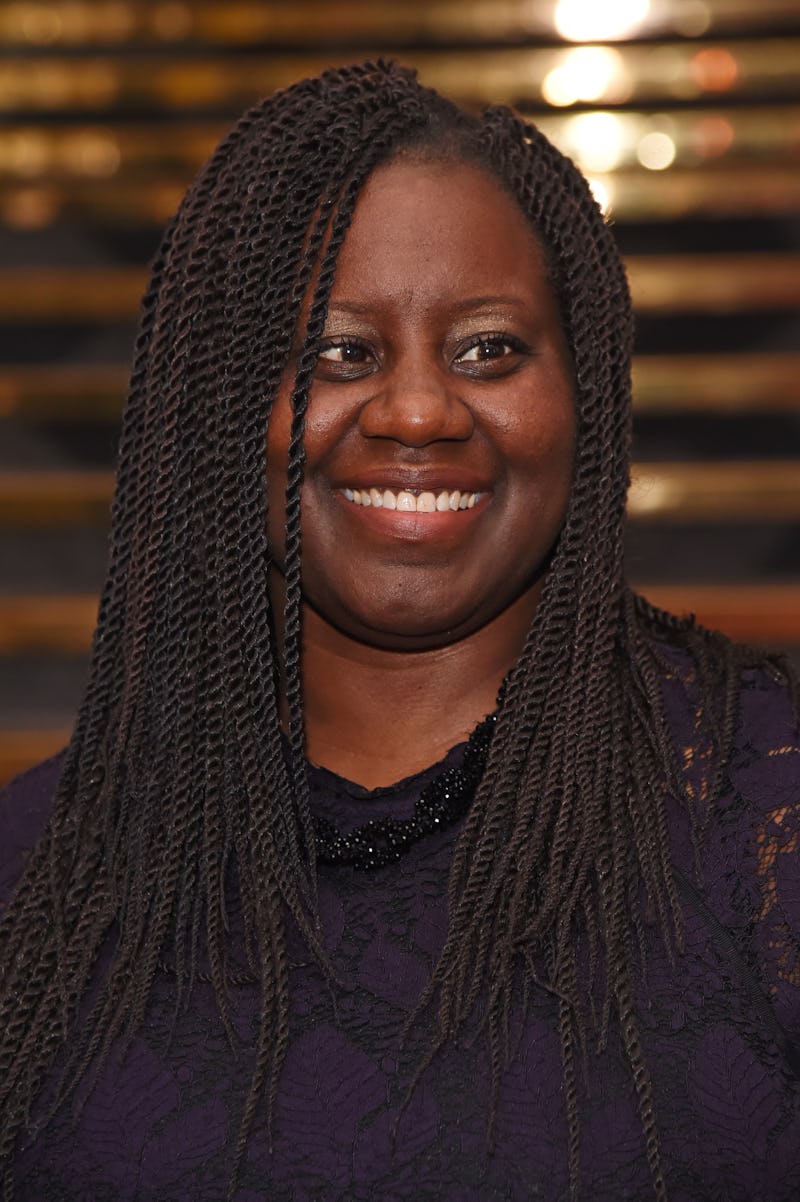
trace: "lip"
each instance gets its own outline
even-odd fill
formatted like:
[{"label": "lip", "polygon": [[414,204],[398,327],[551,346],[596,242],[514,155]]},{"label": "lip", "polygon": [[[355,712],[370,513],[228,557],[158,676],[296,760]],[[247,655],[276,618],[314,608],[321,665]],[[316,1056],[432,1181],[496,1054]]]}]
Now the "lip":
[{"label": "lip", "polygon": [[396,491],[405,490],[416,492],[430,491],[434,492],[459,490],[463,492],[489,494],[493,492],[492,481],[486,477],[468,469],[420,467],[399,468],[395,466],[387,469],[372,468],[368,470],[357,470],[346,477],[342,475],[332,485],[337,492],[347,488],[362,490],[374,488]]}]

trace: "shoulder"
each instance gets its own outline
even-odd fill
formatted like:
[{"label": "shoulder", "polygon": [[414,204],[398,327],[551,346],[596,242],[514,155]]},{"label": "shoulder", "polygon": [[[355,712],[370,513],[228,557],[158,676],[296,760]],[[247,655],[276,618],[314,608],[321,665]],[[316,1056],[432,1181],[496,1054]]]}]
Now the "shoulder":
[{"label": "shoulder", "polygon": [[0,791],[0,904],[8,900],[23,870],[29,853],[43,831],[51,810],[62,767],[63,751],[17,776]]},{"label": "shoulder", "polygon": [[[736,774],[759,765],[773,787],[781,780],[797,782],[800,777],[800,715],[797,697],[786,674],[765,657],[759,663],[755,654],[731,644],[722,636],[710,636],[707,643],[701,634],[696,649],[659,640],[652,643],[653,654],[660,669],[665,716],[673,738],[682,750],[691,745],[698,752],[721,735],[729,717],[731,722],[729,756],[730,773]],[[752,784],[757,784],[758,771],[751,772]],[[686,764],[695,756],[684,754]]]},{"label": "shoulder", "polygon": [[800,722],[796,693],[788,676],[766,658],[758,663],[754,654],[723,641],[710,640],[692,648],[659,642],[652,651],[659,665],[666,732],[676,758],[676,766],[689,807],[703,828],[710,818],[713,829],[728,834],[733,842],[762,848],[768,828],[780,822],[784,834],[790,829],[800,831]]},{"label": "shoulder", "polygon": [[[769,997],[778,1018],[788,1031],[800,1033],[800,722],[796,694],[789,680],[768,659],[759,664],[736,648],[724,664],[716,661],[713,641],[697,655],[671,646],[663,657],[662,673],[665,714],[677,753],[690,807],[700,801],[701,833],[702,893],[724,928],[739,935],[755,956],[754,974]],[[683,820],[673,812],[672,831],[678,832],[679,862],[684,873],[695,860]],[[725,759],[721,763],[714,748],[727,724],[730,738]],[[701,664],[704,649],[709,659]]]},{"label": "shoulder", "polygon": [[[742,674],[739,702],[737,740],[742,770],[749,758],[758,757],[768,761],[770,779],[774,787],[779,788],[781,782],[800,781],[800,719],[788,683],[763,670],[749,669]],[[800,801],[795,793],[794,802]]]},{"label": "shoulder", "polygon": [[761,675],[747,673],[740,696],[740,718],[737,738],[728,772],[733,810],[740,807],[744,824],[743,850],[737,864],[738,873],[755,898],[755,936],[761,970],[777,1016],[794,1035],[800,1058],[800,745],[797,717],[786,691]]}]

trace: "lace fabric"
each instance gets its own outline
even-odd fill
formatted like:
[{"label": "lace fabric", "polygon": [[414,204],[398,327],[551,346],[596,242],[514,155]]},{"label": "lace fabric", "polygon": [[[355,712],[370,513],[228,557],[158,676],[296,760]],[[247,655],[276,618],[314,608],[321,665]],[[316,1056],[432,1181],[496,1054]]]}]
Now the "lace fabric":
[{"label": "lace fabric", "polygon": [[[526,1020],[512,1020],[509,1063],[501,1081],[494,1150],[485,1143],[490,1072],[484,1040],[442,1050],[402,1110],[408,1073],[425,1045],[422,1031],[401,1050],[400,1034],[439,953],[446,928],[446,878],[456,829],[433,834],[397,863],[367,874],[343,867],[320,869],[320,908],[325,945],[349,989],[332,997],[297,943],[292,954],[292,1039],[278,1100],[271,1151],[260,1119],[250,1140],[237,1198],[316,1202],[559,1200],[568,1198],[565,1125],[555,1003],[545,992],[533,998]],[[670,1202],[796,1202],[800,1195],[800,1086],[791,1050],[800,1045],[800,866],[800,754],[785,694],[764,674],[746,677],[736,749],[717,811],[704,836],[699,870],[685,814],[676,804],[670,814],[670,834],[685,913],[685,950],[673,969],[655,929],[646,929],[646,969],[635,1000],[651,1079]],[[79,1198],[138,1200],[221,1199],[250,1069],[257,990],[247,985],[234,991],[233,1012],[242,1050],[232,1057],[206,985],[171,1033],[170,978],[160,978],[148,1020],[123,1064],[111,1057],[75,1126],[67,1112],[40,1136],[30,1136],[15,1165],[16,1197],[26,1202]],[[582,1097],[581,1159],[585,1198],[605,1202],[652,1197],[635,1095],[620,1044],[612,1036],[601,1055],[590,1049]],[[322,770],[311,770],[314,805],[344,828],[370,812],[401,817],[411,812],[421,782],[442,769],[439,765],[390,789],[367,792]],[[688,682],[677,673],[664,685],[670,719],[696,798],[707,788],[707,761]],[[9,789],[0,809],[3,831],[16,813],[15,846],[21,846],[20,813],[34,838],[57,773],[51,766]],[[444,762],[458,763],[459,747]]]},{"label": "lace fabric", "polygon": [[[758,830],[759,872],[763,896],[759,920],[770,953],[774,960],[779,981],[800,989],[800,953],[794,939],[790,915],[800,899],[800,807],[793,805],[771,810]],[[777,983],[772,986],[773,992],[777,992]],[[789,904],[789,899],[793,899],[794,905]]]}]

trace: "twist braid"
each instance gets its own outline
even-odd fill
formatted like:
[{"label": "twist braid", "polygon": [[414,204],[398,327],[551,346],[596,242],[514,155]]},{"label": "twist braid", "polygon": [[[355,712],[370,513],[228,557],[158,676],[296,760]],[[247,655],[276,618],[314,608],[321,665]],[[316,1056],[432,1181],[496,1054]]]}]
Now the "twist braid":
[{"label": "twist braid", "polygon": [[[579,1197],[581,1086],[577,1066],[594,1032],[600,1047],[618,1027],[636,1094],[654,1195],[666,1198],[650,1078],[632,1000],[632,982],[643,957],[642,905],[653,911],[669,955],[681,951],[682,924],[667,842],[665,793],[687,806],[696,840],[722,782],[733,735],[741,667],[757,662],[754,654],[662,612],[626,590],[623,567],[625,498],[629,481],[631,309],[624,269],[610,233],[580,173],[533,127],[499,106],[473,118],[419,84],[411,71],[381,61],[331,71],[278,93],[249,110],[208,161],[164,235],[145,294],[122,433],[107,577],[102,591],[87,689],[64,760],[51,818],[0,924],[0,1158],[8,1187],[18,1133],[69,1099],[84,1099],[113,1044],[130,1042],[144,1021],[157,972],[173,973],[175,1011],[188,1004],[198,979],[210,979],[223,1027],[234,1044],[227,988],[252,977],[259,988],[257,1049],[231,1165],[230,1196],[259,1106],[270,1124],[289,1038],[288,922],[294,925],[333,989],[337,984],[318,932],[314,832],[305,770],[302,677],[302,502],[305,417],[336,264],[362,187],[374,168],[398,155],[473,163],[493,176],[526,214],[543,248],[572,358],[577,436],[568,514],[548,567],[536,615],[509,679],[481,783],[454,850],[448,890],[449,921],[444,948],[409,1024],[431,1025],[410,1090],[445,1043],[462,1032],[484,1004],[479,1031],[488,1039],[492,1094],[487,1137],[493,1138],[497,1092],[509,1051],[512,1007],[543,987],[558,1000],[571,1196]],[[705,799],[686,790],[664,713],[661,678],[674,656],[676,646],[693,666],[715,757]],[[280,388],[290,390],[292,421],[286,467],[285,563],[279,565],[269,539],[265,441]],[[232,963],[226,908],[235,897],[241,913],[244,965]],[[267,579],[278,565],[285,575],[285,610],[274,614]],[[56,1060],[59,1086],[35,1107]],[[77,1031],[77,1016],[92,987],[90,1013]],[[288,712],[288,747],[281,732],[281,696]]]}]

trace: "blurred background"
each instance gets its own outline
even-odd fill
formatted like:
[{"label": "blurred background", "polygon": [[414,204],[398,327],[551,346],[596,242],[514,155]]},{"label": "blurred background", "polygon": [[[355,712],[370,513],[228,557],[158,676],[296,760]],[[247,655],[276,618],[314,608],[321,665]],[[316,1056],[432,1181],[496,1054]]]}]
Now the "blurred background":
[{"label": "blurred background", "polygon": [[384,54],[418,66],[422,80],[467,103],[508,102],[530,116],[585,169],[626,256],[639,323],[635,370],[636,458],[628,574],[654,601],[767,647],[788,647],[800,655],[800,0],[309,0],[189,2],[185,0],[19,0],[0,7],[0,781],[64,744],[81,693],[104,558],[116,439],[139,301],[159,233],[198,166],[241,110],[269,91],[335,63]]}]

